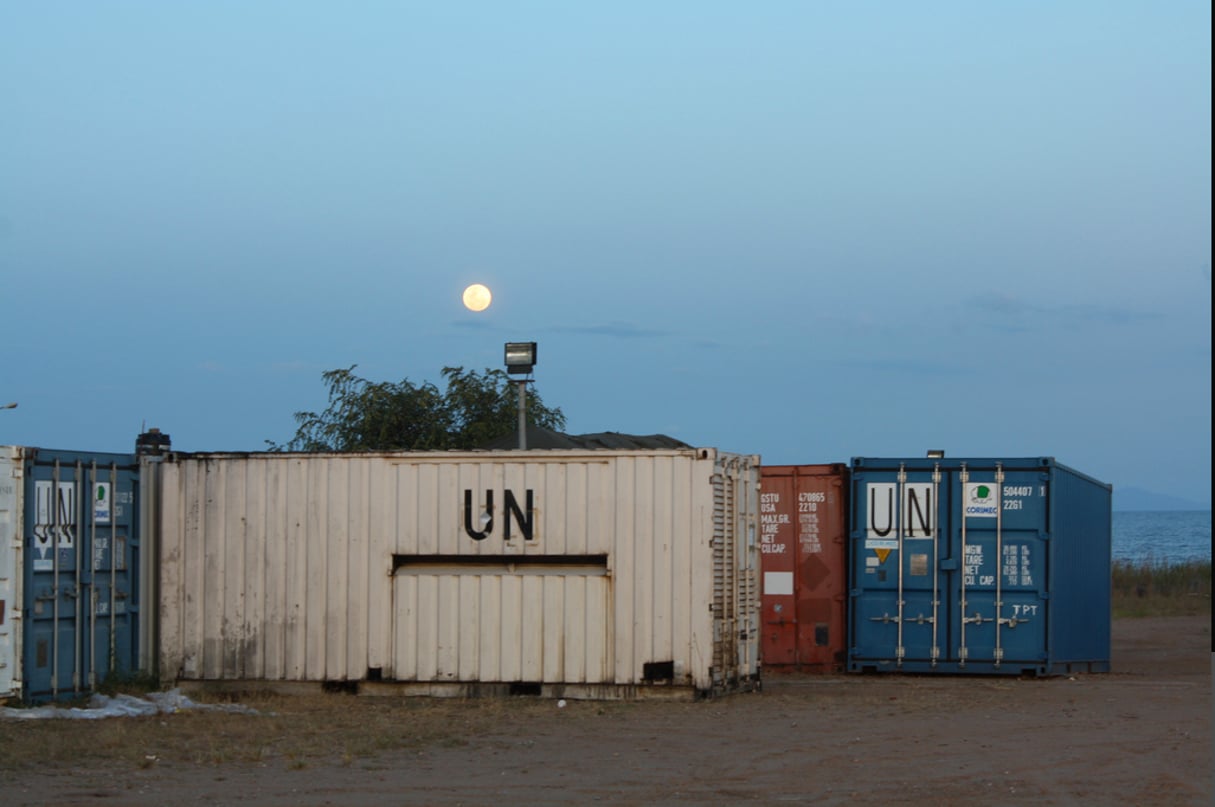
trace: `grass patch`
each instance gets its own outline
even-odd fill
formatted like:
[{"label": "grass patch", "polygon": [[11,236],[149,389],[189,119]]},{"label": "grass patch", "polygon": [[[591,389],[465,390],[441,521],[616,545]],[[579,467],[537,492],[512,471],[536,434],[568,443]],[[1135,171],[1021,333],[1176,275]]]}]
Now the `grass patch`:
[{"label": "grass patch", "polygon": [[[530,714],[552,704],[394,698],[357,698],[346,695],[283,695],[247,692],[240,702],[258,711],[254,714],[186,710],[176,713],[91,720],[59,720],[0,721],[0,783],[6,771],[58,768],[64,770],[109,759],[120,770],[141,770],[167,764],[213,767],[232,765],[270,765],[291,771],[329,764],[348,767],[388,753],[466,747],[473,737],[487,733],[514,736]],[[196,702],[226,702],[231,696],[198,695]]]},{"label": "grass patch", "polygon": [[1114,562],[1112,572],[1112,609],[1114,617],[1175,616],[1199,615],[1211,612],[1212,561],[1189,561],[1178,563],[1155,562],[1151,560],[1136,562],[1118,560]]}]

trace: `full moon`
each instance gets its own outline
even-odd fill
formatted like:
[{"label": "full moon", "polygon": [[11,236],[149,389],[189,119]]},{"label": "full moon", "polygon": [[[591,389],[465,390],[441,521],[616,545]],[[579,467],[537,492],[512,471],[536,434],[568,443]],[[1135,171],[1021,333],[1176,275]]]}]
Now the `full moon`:
[{"label": "full moon", "polygon": [[463,303],[469,310],[477,312],[485,310],[490,304],[492,300],[492,295],[489,289],[485,286],[481,284],[472,284],[465,289],[463,293]]}]

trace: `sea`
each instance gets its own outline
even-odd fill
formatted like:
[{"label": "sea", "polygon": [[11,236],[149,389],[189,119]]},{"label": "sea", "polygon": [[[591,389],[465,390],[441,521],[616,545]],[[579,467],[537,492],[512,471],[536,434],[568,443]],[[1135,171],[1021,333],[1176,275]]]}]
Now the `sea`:
[{"label": "sea", "polygon": [[1135,563],[1170,564],[1196,560],[1209,562],[1211,558],[1211,535],[1212,513],[1208,511],[1117,511],[1112,512],[1112,559]]}]

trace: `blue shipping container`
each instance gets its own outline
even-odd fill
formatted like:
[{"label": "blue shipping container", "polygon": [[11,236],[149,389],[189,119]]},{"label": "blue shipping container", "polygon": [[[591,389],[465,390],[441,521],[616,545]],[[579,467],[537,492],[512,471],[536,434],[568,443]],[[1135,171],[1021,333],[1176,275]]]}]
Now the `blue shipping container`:
[{"label": "blue shipping container", "polygon": [[994,459],[903,459],[853,458],[850,515],[848,670],[1052,675],[1076,671],[1107,672],[1110,666],[1111,606],[1111,487],[1048,458]]},{"label": "blue shipping container", "polygon": [[0,539],[6,547],[0,557],[0,664],[8,673],[0,678],[0,697],[17,697],[34,702],[73,697],[92,691],[110,675],[137,670],[142,612],[139,572],[141,561],[138,521],[138,460],[134,454],[63,451],[9,446],[0,448]]}]

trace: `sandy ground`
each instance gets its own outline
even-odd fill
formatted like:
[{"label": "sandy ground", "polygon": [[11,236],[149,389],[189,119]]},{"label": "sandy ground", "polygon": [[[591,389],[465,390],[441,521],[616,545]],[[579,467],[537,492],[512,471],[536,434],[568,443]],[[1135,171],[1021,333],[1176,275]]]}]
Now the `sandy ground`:
[{"label": "sandy ground", "polygon": [[387,752],[367,759],[316,761],[295,767],[286,760],[208,765],[171,762],[133,771],[129,765],[60,766],[46,771],[0,771],[0,804],[133,805],[259,804],[269,805],[762,803],[984,805],[1210,805],[1213,799],[1212,662],[1209,616],[1115,621],[1113,673],[1037,680],[981,677],[765,675],[764,691],[698,703],[647,702],[612,705],[578,702],[531,701],[491,713],[454,703],[445,719],[467,721],[465,741]]}]

